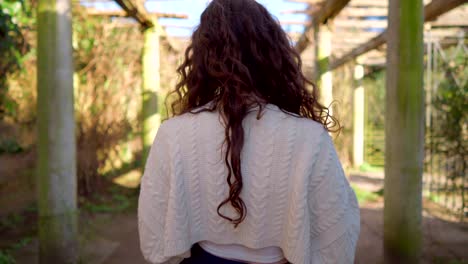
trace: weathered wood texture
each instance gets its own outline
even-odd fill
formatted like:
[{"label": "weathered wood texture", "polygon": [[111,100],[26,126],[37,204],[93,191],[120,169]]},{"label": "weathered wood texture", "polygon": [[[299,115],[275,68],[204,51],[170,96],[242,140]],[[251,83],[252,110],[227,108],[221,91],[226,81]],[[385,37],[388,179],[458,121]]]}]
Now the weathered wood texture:
[{"label": "weathered wood texture", "polygon": [[326,0],[287,0],[285,1],[292,2],[301,3],[314,4],[321,3],[325,1]]},{"label": "weathered wood texture", "polygon": [[[128,17],[130,16],[126,11],[122,10],[101,10],[93,8],[86,8],[86,12],[88,15],[101,16],[109,16],[124,17]],[[184,14],[168,13],[155,12],[151,12],[147,14],[150,16],[155,16],[159,18],[168,18],[183,19],[187,19],[188,15]]]},{"label": "weathered wood texture", "polygon": [[128,15],[128,16],[133,18],[145,29],[149,28],[154,27],[159,31],[160,37],[164,40],[169,44],[169,48],[174,52],[178,52],[178,49],[176,45],[174,45],[162,26],[158,22],[154,17],[147,13],[142,2],[136,2],[136,0],[114,0]]},{"label": "weathered wood texture", "polygon": [[37,19],[38,26],[37,39],[38,43],[37,56],[37,103],[38,125],[37,195],[39,214],[38,226],[39,240],[39,263],[78,263],[77,208],[76,147],[74,113],[72,45],[71,0],[38,0]]},{"label": "weathered wood texture", "polygon": [[[386,43],[387,36],[387,32],[385,31],[367,42],[357,47],[341,57],[331,62],[330,68],[335,69],[352,60],[361,55]],[[468,0],[434,0],[425,6],[424,11],[424,21],[432,21],[436,19],[441,15],[459,6],[468,2]]]},{"label": "weathered wood texture", "polygon": [[149,14],[147,14],[146,10],[140,5],[134,1],[130,0],[115,0],[115,1],[128,15],[128,16],[133,18],[139,22],[144,28],[154,27],[155,25]]},{"label": "weathered wood texture", "polygon": [[364,65],[356,65],[354,73],[355,85],[353,92],[353,157],[353,166],[358,169],[364,162],[364,139],[365,117],[365,89],[362,82],[364,75]]},{"label": "weathered wood texture", "polygon": [[424,20],[422,0],[389,0],[389,27],[387,33],[387,60],[385,130],[385,169],[384,192],[384,241],[385,263],[419,263],[422,241],[421,221],[422,217],[422,181],[424,146],[424,97],[423,76],[424,72],[423,59],[424,48],[423,37],[423,28]]},{"label": "weathered wood texture", "polygon": [[318,35],[318,54],[317,59],[319,82],[319,88],[320,102],[327,107],[329,107],[329,112],[332,116],[332,109],[331,105],[333,101],[333,73],[329,69],[329,59],[332,53],[332,34],[330,30],[326,25],[321,27],[316,27]]},{"label": "weathered wood texture", "polygon": [[[323,23],[328,19],[332,18],[338,14],[348,3],[351,0],[327,0],[322,6],[319,11],[315,13],[314,19],[314,23],[316,23],[319,25]],[[306,27],[303,34],[299,39],[295,46],[297,51],[300,53],[305,50],[306,47],[311,43],[311,39],[309,38],[310,34],[309,32],[313,31],[314,27],[313,23],[309,23]]]},{"label": "weathered wood texture", "polygon": [[151,27],[153,28],[147,28],[144,33],[144,45],[142,59],[142,68],[143,90],[142,95],[143,99],[142,106],[142,129],[143,151],[143,162],[145,162],[151,146],[153,142],[160,123],[160,113],[158,104],[158,100],[160,89],[160,37],[157,28]]}]

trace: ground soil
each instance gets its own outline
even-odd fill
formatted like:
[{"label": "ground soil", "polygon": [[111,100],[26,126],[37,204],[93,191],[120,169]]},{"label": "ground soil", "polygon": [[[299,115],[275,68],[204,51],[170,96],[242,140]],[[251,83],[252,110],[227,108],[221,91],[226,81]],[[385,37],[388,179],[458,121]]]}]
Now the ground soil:
[{"label": "ground soil", "polygon": [[[136,207],[134,206],[124,212],[114,213],[82,214],[81,219],[83,263],[90,264],[134,264],[145,263],[140,253],[138,236]],[[468,226],[462,223],[443,220],[434,216],[425,209],[423,221],[423,231],[424,235],[422,263],[451,264],[468,263]],[[382,239],[383,235],[383,219],[382,214],[383,204],[381,200],[361,205],[361,233],[357,248],[355,263],[369,264],[382,263],[383,255]],[[356,185],[368,190],[380,190],[383,184],[381,175],[375,174],[351,174],[350,180]],[[37,239],[14,253],[17,263],[32,264],[37,263]]]}]

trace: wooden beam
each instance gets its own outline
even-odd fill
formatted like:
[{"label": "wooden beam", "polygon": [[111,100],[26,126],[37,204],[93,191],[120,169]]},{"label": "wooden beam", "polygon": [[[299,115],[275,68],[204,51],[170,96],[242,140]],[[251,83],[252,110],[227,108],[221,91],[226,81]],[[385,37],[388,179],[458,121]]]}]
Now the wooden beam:
[{"label": "wooden beam", "polygon": [[[129,14],[123,10],[101,10],[94,8],[86,8],[86,11],[88,15],[97,16],[106,16],[125,17],[129,17]],[[154,12],[150,12],[152,13],[148,13],[148,15],[153,16],[155,16],[159,18],[170,18],[183,19],[187,19],[188,15],[184,14],[166,13]]]},{"label": "wooden beam", "polygon": [[[323,5],[319,12],[318,11],[314,17],[314,23],[321,24],[325,22],[329,19],[334,17],[348,4],[350,0],[327,0]],[[298,41],[296,45],[296,50],[300,53],[305,50],[307,46],[311,41],[309,38],[314,29],[313,23],[309,23],[306,27],[303,34]]]},{"label": "wooden beam", "polygon": [[[385,31],[362,45],[354,49],[340,58],[331,62],[330,67],[331,69],[335,69],[350,61],[359,56],[386,43],[387,31]],[[424,21],[432,21],[441,15],[467,2],[467,0],[434,0],[425,6],[424,11]]]},{"label": "wooden beam", "polygon": [[353,45],[360,44],[364,43],[370,39],[364,38],[358,38],[360,37],[352,38],[345,37],[341,38],[341,37],[339,38],[334,38],[333,40],[333,44],[342,44],[346,45],[350,44]]},{"label": "wooden beam", "polygon": [[355,7],[388,7],[388,1],[386,0],[353,0],[350,2],[350,6]]},{"label": "wooden beam", "polygon": [[307,25],[308,23],[304,21],[280,21],[280,24],[283,25]]},{"label": "wooden beam", "polygon": [[289,2],[302,3],[313,4],[322,3],[326,1],[327,0],[285,0]]},{"label": "wooden beam", "polygon": [[349,6],[345,8],[344,8],[342,12],[338,15],[341,17],[343,16],[352,17],[369,17],[373,16],[382,17],[386,17],[388,13],[388,9],[385,7],[355,7]]},{"label": "wooden beam", "polygon": [[133,18],[137,20],[143,27],[143,28],[147,28],[154,27],[155,25],[152,18],[147,13],[145,9],[141,5],[137,5],[134,1],[135,0],[115,0],[116,3],[126,12],[128,16]]},{"label": "wooden beam", "polygon": [[426,5],[425,9],[424,10],[424,18],[426,22],[429,21],[433,21],[437,19],[438,17],[459,6],[468,2],[467,0],[433,0],[430,4]]},{"label": "wooden beam", "polygon": [[335,39],[344,38],[358,38],[367,41],[372,38],[378,35],[380,33],[378,32],[374,32],[362,30],[355,30],[347,28],[336,28],[336,26],[334,32],[334,37]]},{"label": "wooden beam", "polygon": [[169,49],[175,52],[178,52],[178,48],[174,45],[164,29],[157,21],[157,19],[148,14],[145,9],[143,5],[139,4],[139,5],[133,0],[114,0],[128,15],[128,16],[133,18],[145,29],[149,28],[154,27],[158,30],[161,37],[164,40],[168,43]]},{"label": "wooden beam", "polygon": [[280,14],[308,14],[311,12],[307,9],[303,9],[301,10],[285,10],[280,12]]},{"label": "wooden beam", "polygon": [[468,5],[466,5],[458,8],[447,13],[442,15],[433,22],[430,23],[432,27],[468,27]]},{"label": "wooden beam", "polygon": [[[338,15],[341,17],[355,17],[359,18],[364,17],[386,17],[388,12],[387,7],[347,7]],[[313,5],[312,8],[304,9],[296,10],[298,9],[290,10],[286,10],[281,12],[281,14],[307,14],[311,15],[315,13],[320,10],[320,5]]]},{"label": "wooden beam", "polygon": [[331,62],[330,67],[331,69],[335,69],[361,55],[384,44],[386,41],[386,36],[387,32],[386,31],[373,38],[369,41],[352,50],[348,53],[344,55],[340,58]]},{"label": "wooden beam", "polygon": [[183,29],[192,30],[195,28],[191,26],[180,25],[166,24],[162,24],[160,25],[164,28],[169,28],[167,27],[174,28],[178,28]]},{"label": "wooden beam", "polygon": [[384,19],[380,20],[360,19],[337,19],[333,21],[333,25],[338,28],[338,27],[345,28],[367,29],[376,28],[381,28],[385,29],[387,26],[387,20]]}]

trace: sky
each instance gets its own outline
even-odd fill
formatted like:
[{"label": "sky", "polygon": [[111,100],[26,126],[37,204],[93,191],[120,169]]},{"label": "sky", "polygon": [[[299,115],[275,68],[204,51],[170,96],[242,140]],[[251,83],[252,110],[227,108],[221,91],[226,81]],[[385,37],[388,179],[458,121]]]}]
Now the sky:
[{"label": "sky", "polygon": [[[169,35],[178,37],[179,36],[185,37],[190,36],[192,32],[192,28],[196,27],[199,23],[199,19],[201,14],[209,2],[209,0],[147,0],[146,7],[149,12],[158,12],[179,13],[188,15],[189,19],[172,19],[160,18],[159,20],[162,25],[173,25],[185,27],[191,27],[189,28],[185,28],[167,27],[166,30]],[[301,10],[306,8],[306,5],[302,3],[289,2],[284,0],[256,0],[265,6],[270,12],[274,16],[281,21],[295,21],[300,22],[306,20],[306,16],[302,14],[281,14],[281,11],[286,10]],[[93,6],[100,9],[121,9],[114,3],[98,3]],[[303,26],[299,25],[290,25],[288,26],[283,26],[284,29],[291,32],[303,32]]]}]

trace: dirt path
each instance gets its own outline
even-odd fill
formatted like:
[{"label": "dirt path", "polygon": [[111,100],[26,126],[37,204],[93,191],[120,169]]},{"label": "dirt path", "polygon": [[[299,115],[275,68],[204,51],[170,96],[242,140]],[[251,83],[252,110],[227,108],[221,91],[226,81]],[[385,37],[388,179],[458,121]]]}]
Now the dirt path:
[{"label": "dirt path", "polygon": [[[126,213],[120,214],[103,214],[87,220],[92,224],[88,225],[84,224],[89,241],[84,243],[85,247],[85,264],[141,264],[146,263],[140,254],[137,224],[136,208]],[[424,237],[423,244],[423,263],[433,263],[437,264],[448,263],[468,263],[468,251],[466,247],[468,243],[468,225],[448,222],[424,213],[423,226]],[[357,249],[355,263],[370,264],[377,264],[382,262],[383,254],[382,244],[383,232],[382,202],[374,202],[361,205],[361,233]],[[382,181],[369,175],[365,175],[361,177],[352,176],[351,181],[360,186],[364,186],[370,190],[378,190]],[[25,258],[25,251],[18,253],[20,257],[16,263],[32,264],[37,262],[31,260],[31,256],[38,253],[31,252],[32,244],[29,248],[29,258]]]}]

